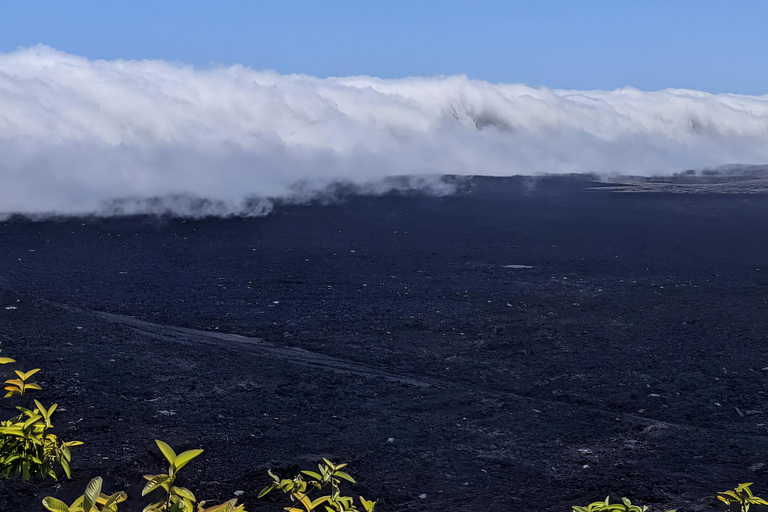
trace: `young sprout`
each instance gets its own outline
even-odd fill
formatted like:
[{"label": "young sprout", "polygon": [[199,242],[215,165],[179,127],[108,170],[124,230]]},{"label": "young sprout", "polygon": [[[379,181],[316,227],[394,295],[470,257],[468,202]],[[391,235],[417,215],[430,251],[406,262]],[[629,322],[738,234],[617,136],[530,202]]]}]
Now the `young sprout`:
[{"label": "young sprout", "polygon": [[751,505],[768,505],[767,501],[759,497],[753,495],[753,494],[749,487],[754,484],[752,482],[739,484],[734,490],[719,492],[717,498],[722,501],[727,505],[734,503],[738,504],[740,507],[740,512],[747,512]]},{"label": "young sprout", "polygon": [[38,384],[27,382],[30,377],[41,370],[37,368],[26,372],[15,370],[15,372],[18,377],[17,379],[10,379],[6,380],[4,389],[9,392],[5,396],[5,398],[11,397],[17,395],[22,396],[29,390],[40,390],[42,389]]},{"label": "young sprout", "polygon": [[101,477],[97,477],[90,481],[86,488],[85,493],[74,501],[69,507],[62,501],[52,497],[45,497],[42,502],[44,507],[51,512],[118,512],[118,504],[126,500],[127,496],[125,492],[121,491],[112,495],[108,495],[101,493],[102,483]]},{"label": "young sprout", "polygon": [[[573,506],[572,508],[573,512],[645,512],[650,508],[647,506],[643,506],[633,505],[630,500],[626,498],[622,498],[622,503],[610,503],[610,498],[606,497],[605,501],[600,501],[594,502],[585,507],[579,506]],[[670,510],[666,512],[676,512],[676,510]]]},{"label": "young sprout", "polygon": [[202,449],[189,450],[177,455],[171,447],[162,441],[154,440],[169,464],[168,472],[164,474],[143,476],[148,481],[142,492],[142,496],[161,488],[165,491],[166,495],[165,499],[147,506],[143,512],[195,512],[196,499],[193,493],[188,489],[174,485],[179,471],[194,458],[203,453]]},{"label": "young sprout", "polygon": [[[346,472],[340,471],[348,464],[333,464],[329,459],[323,459],[322,463],[318,464],[318,472],[305,470],[292,479],[281,479],[268,470],[269,475],[274,481],[259,493],[259,498],[278,488],[289,495],[291,502],[300,505],[303,509],[296,506],[287,507],[285,510],[289,512],[313,512],[323,504],[324,512],[373,512],[376,502],[367,500],[360,495],[359,499],[364,511],[357,508],[352,497],[342,496],[340,490],[339,485],[342,479],[352,483],[356,481]],[[314,499],[309,496],[312,491],[320,491],[330,486],[329,492]],[[310,479],[306,482],[302,475],[306,475]]]}]

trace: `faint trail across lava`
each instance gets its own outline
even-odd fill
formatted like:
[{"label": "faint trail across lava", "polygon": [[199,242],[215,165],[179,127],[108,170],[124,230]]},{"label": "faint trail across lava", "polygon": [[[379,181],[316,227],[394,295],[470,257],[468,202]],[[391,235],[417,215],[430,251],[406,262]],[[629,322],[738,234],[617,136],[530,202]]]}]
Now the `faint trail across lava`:
[{"label": "faint trail across lava", "polygon": [[293,347],[279,347],[262,339],[226,333],[199,330],[149,322],[128,316],[92,310],[82,310],[63,306],[67,309],[97,317],[108,321],[126,326],[141,334],[166,341],[190,345],[209,345],[221,348],[228,348],[223,342],[233,344],[268,357],[286,360],[297,364],[324,369],[336,372],[376,378],[382,378],[419,387],[428,387],[437,383],[428,379],[418,379],[413,377],[399,375],[340,359]]},{"label": "faint trail across lava", "polygon": [[505,396],[509,398],[536,403],[545,403],[560,406],[569,406],[631,421],[648,428],[668,428],[701,430],[705,428],[688,425],[661,421],[634,414],[609,410],[586,404],[573,404],[558,400],[549,400],[506,391],[479,389],[470,384],[427,377],[416,377],[394,373],[373,368],[369,366],[293,347],[281,347],[258,338],[220,332],[200,330],[150,322],[138,319],[134,317],[94,310],[86,310],[58,304],[56,305],[75,313],[83,314],[128,327],[140,334],[160,340],[188,345],[207,345],[223,349],[232,348],[232,344],[244,349],[269,357],[315,368],[370,378],[379,378],[423,388],[434,387],[470,390],[481,395]]}]

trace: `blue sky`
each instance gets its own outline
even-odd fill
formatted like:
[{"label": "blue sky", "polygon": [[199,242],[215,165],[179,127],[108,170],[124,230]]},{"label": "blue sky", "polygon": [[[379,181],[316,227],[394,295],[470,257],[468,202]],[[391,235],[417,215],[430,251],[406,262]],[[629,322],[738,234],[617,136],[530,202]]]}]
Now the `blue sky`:
[{"label": "blue sky", "polygon": [[363,1],[192,1],[64,1],[4,0],[0,4],[0,52],[40,43],[93,59],[164,59],[202,66],[239,63],[258,69],[273,69],[282,73],[303,73],[322,77],[366,74],[385,78],[458,74],[492,82],[518,82],[555,88],[611,89],[627,85],[650,91],[669,87],[750,94],[768,94],[768,1],[745,1],[551,1]]}]

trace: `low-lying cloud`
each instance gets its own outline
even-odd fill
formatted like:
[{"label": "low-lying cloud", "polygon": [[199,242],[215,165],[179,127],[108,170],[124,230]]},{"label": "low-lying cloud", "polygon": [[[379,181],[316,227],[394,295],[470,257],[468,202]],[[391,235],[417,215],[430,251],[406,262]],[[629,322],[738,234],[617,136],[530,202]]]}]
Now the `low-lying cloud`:
[{"label": "low-lying cloud", "polygon": [[[445,194],[451,187],[430,175],[505,175],[555,173],[663,174],[730,163],[768,163],[768,97],[675,90],[645,92],[630,88],[608,91],[570,91],[470,80],[463,76],[387,80],[364,76],[326,79],[256,70],[237,65],[204,70],[165,61],[95,61],[40,46],[0,55],[0,212],[41,213],[134,213],[146,211],[209,212],[217,214],[262,214],[270,210],[269,198],[305,198],[333,183],[349,183],[371,193],[407,186]],[[417,176],[404,181],[388,180],[387,176]]]}]

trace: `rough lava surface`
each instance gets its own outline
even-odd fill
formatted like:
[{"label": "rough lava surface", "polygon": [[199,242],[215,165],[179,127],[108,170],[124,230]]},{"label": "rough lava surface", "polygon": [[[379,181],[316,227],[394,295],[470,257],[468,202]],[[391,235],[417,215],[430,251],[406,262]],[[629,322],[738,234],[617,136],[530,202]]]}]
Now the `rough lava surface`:
[{"label": "rough lava surface", "polygon": [[48,494],[71,501],[94,475],[103,475],[107,489],[128,491],[131,509],[141,510],[141,475],[160,471],[162,461],[151,440],[159,437],[179,449],[204,447],[205,453],[186,467],[183,482],[205,500],[225,500],[240,490],[249,510],[280,510],[286,503],[276,494],[256,500],[271,468],[286,476],[325,457],[347,462],[359,482],[350,493],[379,498],[381,511],[510,510],[561,511],[611,495],[650,505],[696,511],[716,508],[714,493],[744,481],[754,481],[756,492],[768,492],[768,218],[767,194],[680,193],[613,193],[628,184],[596,183],[586,176],[545,178],[473,178],[470,192],[442,197],[398,193],[375,197],[353,197],[332,205],[281,205],[267,217],[187,220],[157,217],[81,218],[34,221],[16,218],[0,223],[0,334],[4,354],[18,359],[20,368],[40,367],[41,401],[61,404],[55,423],[64,438],[86,441],[74,453],[73,481],[27,483],[0,481],[0,510],[41,510],[40,499]]}]

